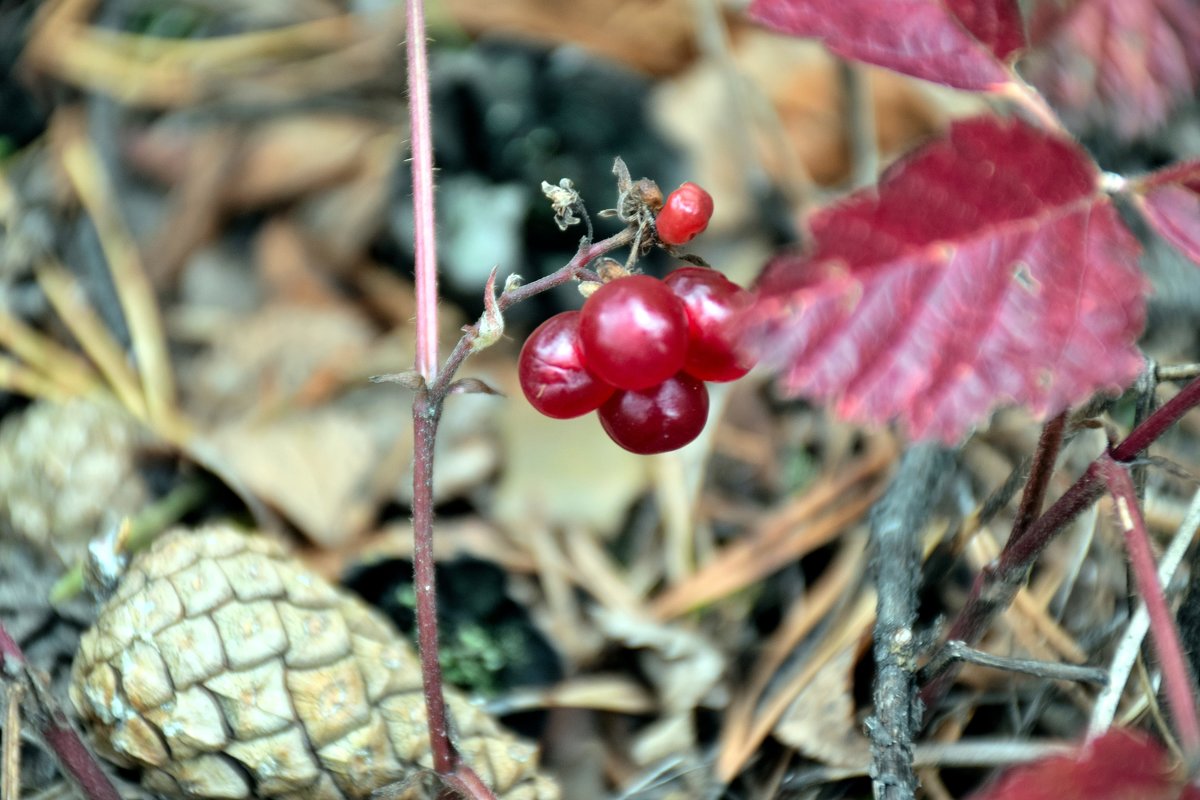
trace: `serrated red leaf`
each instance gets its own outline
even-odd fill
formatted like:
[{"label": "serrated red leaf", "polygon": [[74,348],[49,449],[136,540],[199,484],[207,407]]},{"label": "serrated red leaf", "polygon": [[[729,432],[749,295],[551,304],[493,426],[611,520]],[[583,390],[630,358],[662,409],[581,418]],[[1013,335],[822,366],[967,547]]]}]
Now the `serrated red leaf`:
[{"label": "serrated red leaf", "polygon": [[1070,754],[1051,757],[1011,770],[985,790],[972,796],[971,800],[1185,800],[1194,797],[1195,789],[1181,787],[1181,777],[1171,767],[1171,758],[1162,745],[1145,735],[1134,731],[1113,729]]},{"label": "serrated red leaf", "polygon": [[1178,164],[1145,177],[1139,183],[1136,197],[1143,214],[1155,229],[1195,263],[1200,266],[1200,160]]},{"label": "serrated red leaf", "polygon": [[747,342],[780,370],[786,387],[797,394],[834,402],[837,412],[851,420],[876,423],[898,418],[914,437],[957,441],[999,405],[1024,404],[1041,416],[1052,415],[1100,390],[1120,390],[1140,371],[1142,360],[1134,344],[1143,324],[1145,282],[1137,266],[1139,247],[1105,196],[1097,190],[1098,174],[1088,156],[1073,143],[1018,122],[979,118],[956,123],[946,138],[935,141],[888,169],[877,188],[859,192],[811,218],[812,249],[807,255],[782,255],[767,265],[756,286],[756,306],[747,321]]},{"label": "serrated red leaf", "polygon": [[1044,93],[1070,126],[1077,130],[1095,127],[1111,130],[1124,139],[1133,139],[1162,125],[1176,104],[1195,95],[1200,87],[1200,8],[1194,0],[1078,0],[1073,6],[1056,9],[1032,27],[1038,46],[1024,63],[1023,73]]},{"label": "serrated red leaf", "polygon": [[1024,34],[1016,0],[820,0],[752,0],[750,15],[770,26],[792,35],[820,38],[832,52],[852,60],[861,61],[953,87],[972,90],[988,90],[1011,79],[1005,62],[1024,46]]}]

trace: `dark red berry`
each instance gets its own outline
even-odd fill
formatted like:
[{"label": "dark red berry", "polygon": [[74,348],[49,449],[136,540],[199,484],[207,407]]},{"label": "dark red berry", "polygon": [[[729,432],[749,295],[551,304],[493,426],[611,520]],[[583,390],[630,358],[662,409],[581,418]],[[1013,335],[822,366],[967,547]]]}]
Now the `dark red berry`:
[{"label": "dark red berry", "polygon": [[660,241],[670,245],[681,245],[690,241],[706,229],[714,209],[713,199],[709,193],[694,183],[686,182],[668,196],[656,219],[656,227]]},{"label": "dark red berry", "polygon": [[753,361],[738,351],[734,337],[733,324],[751,302],[751,294],[714,269],[695,267],[686,267],[673,271],[663,281],[683,302],[689,321],[689,345],[684,367],[685,371],[702,380],[723,382],[739,378],[746,374],[753,365]]},{"label": "dark red berry", "polygon": [[540,325],[526,340],[519,357],[519,380],[523,391],[532,406],[546,416],[561,419],[576,417],[597,409],[615,391],[614,387],[601,381],[587,369],[580,344],[579,331],[580,311],[569,311],[555,315]]},{"label": "dark red berry", "polygon": [[617,279],[600,287],[585,303],[581,313],[579,329],[583,355],[588,369],[602,380],[619,388],[637,390],[657,385],[683,368],[688,344],[688,319],[682,303],[676,295],[659,280],[642,274]]},{"label": "dark red berry", "polygon": [[696,438],[703,429],[706,422],[709,402],[707,389],[703,383],[690,375],[681,372],[656,386],[638,391],[618,391],[601,406],[598,415],[604,429],[612,440],[625,449],[638,454],[660,453],[678,449]]}]

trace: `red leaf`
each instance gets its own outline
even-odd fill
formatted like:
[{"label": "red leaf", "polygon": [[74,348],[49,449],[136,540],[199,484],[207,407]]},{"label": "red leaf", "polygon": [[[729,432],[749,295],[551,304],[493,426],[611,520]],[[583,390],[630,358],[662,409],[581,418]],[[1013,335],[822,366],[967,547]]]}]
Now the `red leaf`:
[{"label": "red leaf", "polygon": [[1182,163],[1149,175],[1140,182],[1136,196],[1142,212],[1157,231],[1198,265],[1200,265],[1200,160]]},{"label": "red leaf", "polygon": [[898,417],[914,437],[956,441],[1000,404],[1023,403],[1042,416],[1052,415],[1102,389],[1119,390],[1139,372],[1142,360],[1134,344],[1144,320],[1144,280],[1137,266],[1138,246],[1097,186],[1098,176],[1090,159],[1074,144],[1021,123],[979,118],[957,123],[946,138],[934,142],[887,170],[877,188],[860,192],[811,218],[812,253],[776,257],[759,278],[755,311],[749,318],[747,336],[783,373],[787,387],[795,393],[835,401],[837,412],[853,420],[879,422]]},{"label": "red leaf", "polygon": [[1005,62],[1024,45],[1024,35],[1016,0],[821,0],[752,0],[750,14],[770,26],[793,35],[820,38],[831,51],[846,58],[878,65],[903,73],[961,89],[986,90],[1011,79]]},{"label": "red leaf", "polygon": [[1181,789],[1179,776],[1171,769],[1171,758],[1161,745],[1143,734],[1130,730],[1112,729],[1101,737],[1080,746],[1076,752],[1066,755],[1050,757],[1010,771],[984,791],[973,796],[971,800],[1177,800],[1194,797],[1195,789]]},{"label": "red leaf", "polygon": [[1194,0],[1078,0],[1073,7],[1055,12],[1032,26],[1038,49],[1031,53],[1023,70],[1076,130],[1095,126],[1114,130],[1120,137],[1131,140],[1160,126],[1176,104],[1194,95],[1200,87],[1200,10]]}]

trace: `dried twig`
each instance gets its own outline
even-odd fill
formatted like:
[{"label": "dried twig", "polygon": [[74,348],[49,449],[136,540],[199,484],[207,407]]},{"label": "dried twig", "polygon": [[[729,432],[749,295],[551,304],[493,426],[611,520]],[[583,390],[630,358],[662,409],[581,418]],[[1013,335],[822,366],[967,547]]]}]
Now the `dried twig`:
[{"label": "dried twig", "polygon": [[921,709],[915,698],[916,640],[913,629],[917,616],[917,597],[922,561],[921,533],[956,470],[955,453],[935,444],[919,444],[910,449],[902,459],[898,474],[873,510],[871,520],[872,571],[877,589],[877,615],[874,637],[874,655],[877,669],[874,685],[875,710],[866,725],[872,743],[874,796],[891,800],[905,800],[915,795],[916,777],[912,768],[913,739],[921,724]]}]

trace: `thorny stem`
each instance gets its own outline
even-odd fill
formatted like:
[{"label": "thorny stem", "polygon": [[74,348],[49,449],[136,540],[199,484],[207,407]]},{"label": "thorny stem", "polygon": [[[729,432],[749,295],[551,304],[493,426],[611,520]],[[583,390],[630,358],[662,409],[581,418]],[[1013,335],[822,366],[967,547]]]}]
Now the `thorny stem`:
[{"label": "thorny stem", "polygon": [[[1200,404],[1200,379],[1196,379],[1158,409],[1107,454],[1096,459],[1070,488],[1033,523],[1021,537],[1010,539],[996,561],[984,568],[976,578],[971,593],[945,638],[960,640],[971,646],[977,643],[997,615],[1010,605],[1034,561],[1061,530],[1101,496],[1104,486],[1101,476],[1102,461],[1109,459],[1119,464],[1128,464],[1173,426],[1187,411]],[[933,709],[949,687],[957,672],[956,665],[941,657],[931,660],[926,669],[926,683],[919,696],[927,711]]]},{"label": "thorny stem", "polygon": [[[56,757],[65,774],[76,784],[88,800],[121,800],[120,795],[93,755],[80,738],[63,712],[53,703],[53,699],[27,670],[27,661],[21,648],[0,623],[0,676],[25,681],[31,690],[27,696],[34,707],[28,716]],[[6,731],[5,736],[15,735],[15,731]]]},{"label": "thorny stem", "polygon": [[413,189],[415,245],[414,264],[417,309],[416,320],[416,369],[428,383],[434,379],[438,359],[437,324],[437,265],[430,96],[423,0],[407,0],[407,63],[412,160],[411,167]]},{"label": "thorny stem", "polygon": [[1136,490],[1126,465],[1118,463],[1107,455],[1100,458],[1100,471],[1115,500],[1118,518],[1122,528],[1139,593],[1144,599],[1162,672],[1165,691],[1177,732],[1188,761],[1193,763],[1200,755],[1200,720],[1197,716],[1194,685],[1180,642],[1174,619],[1167,605],[1158,576],[1143,517],[1138,506]]}]

